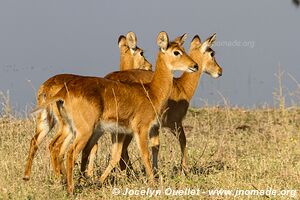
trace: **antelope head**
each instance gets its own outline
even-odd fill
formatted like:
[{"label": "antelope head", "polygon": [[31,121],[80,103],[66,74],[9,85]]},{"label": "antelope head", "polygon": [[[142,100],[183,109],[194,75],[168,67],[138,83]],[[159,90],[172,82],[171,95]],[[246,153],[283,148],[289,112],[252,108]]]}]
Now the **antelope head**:
[{"label": "antelope head", "polygon": [[118,40],[118,44],[120,51],[120,70],[139,69],[148,70],[152,70],[152,66],[147,60],[144,56],[144,51],[140,48],[137,45],[137,40],[136,36],[134,32],[128,32],[126,36],[121,35]]},{"label": "antelope head", "polygon": [[190,55],[193,55],[193,59],[197,62],[202,72],[204,72],[208,74],[214,78],[219,78],[222,74],[222,69],[217,62],[215,58],[215,51],[211,48],[216,39],[216,34],[213,34],[202,43],[200,37],[197,35],[194,37],[191,43],[190,50]]},{"label": "antelope head", "polygon": [[166,66],[171,70],[179,70],[189,72],[194,72],[198,70],[198,66],[186,53],[182,45],[186,39],[187,38],[187,34],[183,34],[183,35],[177,38],[172,42],[169,42],[168,36],[166,32],[160,32],[157,39],[157,43],[160,48],[160,54],[165,61],[166,62]]}]

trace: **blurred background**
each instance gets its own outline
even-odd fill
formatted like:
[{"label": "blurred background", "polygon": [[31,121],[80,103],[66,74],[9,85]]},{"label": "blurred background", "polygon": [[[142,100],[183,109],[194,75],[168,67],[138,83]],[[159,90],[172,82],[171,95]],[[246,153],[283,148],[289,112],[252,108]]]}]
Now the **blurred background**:
[{"label": "blurred background", "polygon": [[61,73],[70,73],[95,76],[103,76],[112,71],[119,70],[119,51],[117,43],[118,36],[134,30],[138,38],[138,45],[145,50],[145,55],[154,65],[157,51],[156,38],[158,32],[164,30],[168,32],[170,39],[186,32],[190,35],[185,45],[187,51],[193,36],[197,34],[204,40],[213,33],[217,32],[217,41],[213,48],[216,52],[216,58],[223,70],[223,76],[217,80],[206,75],[202,76],[198,90],[192,102],[192,106],[228,104],[232,106],[241,106],[249,108],[266,105],[273,106],[274,102],[274,93],[278,92],[278,74],[282,74],[283,89],[287,105],[293,104],[291,95],[297,88],[296,80],[300,82],[300,28],[299,24],[300,14],[299,1],[266,0],[244,1],[233,0],[221,1],[160,1],[156,0],[146,1],[135,0],[121,1],[71,0],[33,1],[1,0],[0,5],[0,90],[6,95],[9,90],[10,101],[14,109],[24,111],[35,104],[35,97],[38,86],[53,75]]}]

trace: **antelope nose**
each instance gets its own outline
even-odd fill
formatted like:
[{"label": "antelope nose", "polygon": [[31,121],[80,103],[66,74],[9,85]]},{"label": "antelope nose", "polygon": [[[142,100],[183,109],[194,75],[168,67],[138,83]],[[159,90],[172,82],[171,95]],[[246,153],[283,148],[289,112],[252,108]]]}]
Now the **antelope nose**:
[{"label": "antelope nose", "polygon": [[223,71],[221,67],[218,73],[219,76],[222,76],[222,73]]},{"label": "antelope nose", "polygon": [[199,68],[197,64],[195,66],[194,64],[194,68],[197,72],[198,71],[198,67]]}]

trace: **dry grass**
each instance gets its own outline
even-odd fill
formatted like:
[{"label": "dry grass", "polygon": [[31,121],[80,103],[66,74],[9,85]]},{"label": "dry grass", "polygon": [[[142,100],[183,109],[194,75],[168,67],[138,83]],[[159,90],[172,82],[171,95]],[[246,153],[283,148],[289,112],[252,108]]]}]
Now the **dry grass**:
[{"label": "dry grass", "polygon": [[[226,108],[210,107],[199,109],[190,109],[184,123],[188,141],[188,151],[190,172],[189,176],[182,175],[178,169],[180,161],[180,151],[177,139],[166,130],[162,130],[161,137],[161,149],[159,157],[160,179],[157,188],[165,188],[170,187],[174,189],[198,188],[204,191],[211,189],[279,189],[300,189],[300,107],[279,109],[279,110],[266,108],[247,110],[236,108]],[[30,140],[34,133],[34,121],[30,119],[18,119],[6,115],[0,119],[0,155],[1,159],[0,166],[0,199],[66,199],[70,198],[81,199],[121,199],[125,196],[113,196],[111,191],[115,186],[122,189],[129,188],[134,188],[138,189],[150,187],[146,183],[146,178],[142,169],[142,164],[135,143],[130,144],[130,154],[135,172],[128,179],[125,172],[116,171],[105,185],[100,188],[95,183],[76,188],[76,194],[71,197],[67,197],[65,185],[54,177],[49,162],[49,152],[47,146],[51,139],[51,135],[45,139],[38,152],[33,164],[32,177],[28,183],[22,180],[24,167]],[[101,140],[96,165],[95,180],[106,167],[110,149],[110,137],[106,135]],[[209,196],[205,195],[201,198],[212,199],[226,199],[225,197]],[[244,197],[236,199],[264,199],[265,197]],[[75,171],[75,180],[79,177],[77,164]],[[162,200],[167,196],[161,196]],[[199,199],[199,197],[189,197],[192,198]],[[226,197],[231,200],[234,197]]]}]

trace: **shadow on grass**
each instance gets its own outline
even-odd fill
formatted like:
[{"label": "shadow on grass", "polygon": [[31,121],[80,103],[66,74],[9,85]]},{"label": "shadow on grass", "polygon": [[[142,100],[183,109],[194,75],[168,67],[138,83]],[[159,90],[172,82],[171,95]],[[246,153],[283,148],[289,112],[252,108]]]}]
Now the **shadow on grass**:
[{"label": "shadow on grass", "polygon": [[[91,178],[87,178],[82,176],[76,181],[75,186],[75,194],[79,194],[85,191],[94,190],[100,189],[101,187],[112,186],[114,187],[119,185],[123,185],[125,180],[126,183],[130,183],[135,182],[140,180],[146,176],[143,168],[140,170],[132,170],[129,172],[119,170],[121,169],[116,169],[107,179],[103,185],[99,181],[100,176],[96,175],[95,177]],[[200,165],[200,164],[196,163],[190,166],[188,170],[184,171],[180,167],[174,166],[172,170],[172,173],[167,175],[163,173],[159,173],[159,177],[165,177],[162,179],[176,179],[177,177],[182,175],[188,177],[192,175],[206,176],[220,173],[225,170],[231,169],[224,161],[218,160],[214,160],[216,161],[211,161]],[[101,174],[98,171],[97,174]]]},{"label": "shadow on grass", "polygon": [[191,167],[190,171],[192,174],[199,175],[205,175],[216,174],[222,171],[230,169],[230,167],[223,161],[217,160],[215,161],[211,161],[201,166],[197,166],[197,165]]},{"label": "shadow on grass", "polygon": [[211,161],[207,163],[200,165],[196,163],[190,167],[189,168],[188,170],[182,170],[182,168],[180,167],[173,167],[173,175],[175,176],[181,173],[181,174],[190,175],[200,175],[205,176],[219,173],[222,171],[230,169],[230,168],[225,162],[218,160],[214,161]]}]

